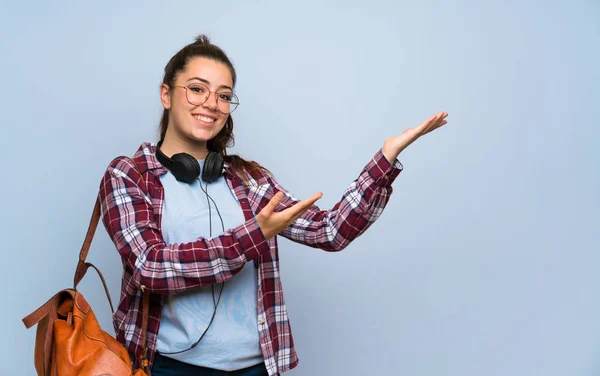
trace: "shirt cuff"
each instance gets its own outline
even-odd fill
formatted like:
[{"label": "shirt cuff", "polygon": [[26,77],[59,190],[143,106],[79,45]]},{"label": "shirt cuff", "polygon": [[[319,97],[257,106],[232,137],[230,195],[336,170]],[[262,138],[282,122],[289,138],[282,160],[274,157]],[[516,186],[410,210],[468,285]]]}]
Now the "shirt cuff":
[{"label": "shirt cuff", "polygon": [[383,187],[391,185],[393,182],[403,169],[403,165],[396,158],[393,164],[390,163],[380,149],[374,156],[367,166],[366,169],[368,173],[377,185]]},{"label": "shirt cuff", "polygon": [[248,260],[255,259],[261,254],[270,249],[270,246],[255,218],[252,218],[234,230],[233,234],[236,238],[244,254]]}]

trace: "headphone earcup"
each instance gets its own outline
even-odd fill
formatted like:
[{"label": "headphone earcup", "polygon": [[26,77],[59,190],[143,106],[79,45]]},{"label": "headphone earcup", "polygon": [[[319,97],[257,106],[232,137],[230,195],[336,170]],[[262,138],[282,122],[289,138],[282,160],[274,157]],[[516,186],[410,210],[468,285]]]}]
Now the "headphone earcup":
[{"label": "headphone earcup", "polygon": [[186,153],[177,153],[171,157],[172,164],[170,169],[173,174],[178,181],[181,181],[186,183],[191,184],[199,177],[200,173],[200,167],[198,161],[192,156]]},{"label": "headphone earcup", "polygon": [[209,151],[204,163],[204,167],[202,170],[202,179],[203,181],[211,183],[219,179],[223,172],[224,162],[223,158],[219,152]]}]

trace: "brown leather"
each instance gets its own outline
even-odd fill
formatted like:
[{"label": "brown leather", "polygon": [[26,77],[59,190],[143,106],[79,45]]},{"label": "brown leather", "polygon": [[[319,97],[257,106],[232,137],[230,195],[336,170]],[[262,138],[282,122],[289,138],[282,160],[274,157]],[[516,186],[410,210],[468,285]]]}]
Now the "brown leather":
[{"label": "brown leather", "polygon": [[[77,269],[81,271],[81,276],[78,281],[77,275],[75,279],[74,290],[80,281],[86,273],[88,268],[91,267],[95,269],[100,278],[102,283],[108,300],[111,308],[111,312],[114,313],[114,309],[109,291],[105,280],[102,274],[98,268],[92,264],[88,262],[84,262],[80,261]],[[82,266],[80,270],[80,265]]]},{"label": "brown leather", "polygon": [[148,350],[146,344],[148,318],[149,314],[149,292],[142,285],[143,299],[143,310],[142,312],[143,316],[142,331],[142,342],[145,346],[143,351],[140,357],[140,365],[145,372],[150,376],[149,364],[147,354]]},{"label": "brown leather", "polygon": [[76,270],[74,278],[74,287],[76,287],[85,274],[87,268],[84,269],[85,260],[86,260],[89,250],[92,241],[99,221],[101,212],[99,197],[96,201],[90,221],[87,233],[79,255],[79,261]]},{"label": "brown leather", "polygon": [[[97,271],[103,284],[112,312],[114,310],[108,288],[100,271],[92,264],[85,261],[100,218],[100,203],[97,199],[83,245],[81,249],[74,277],[74,288],[60,291],[39,308],[22,320],[27,329],[37,324],[36,337],[34,352],[34,364],[38,376],[150,376],[146,347],[140,359],[141,367],[133,371],[130,357],[125,347],[109,334],[102,330],[90,306],[81,293],[75,289],[90,267]],[[146,344],[146,338],[149,303],[149,292],[143,288],[143,313],[142,338]]]},{"label": "brown leather", "polygon": [[71,289],[66,289],[59,292],[46,303],[23,320],[27,329],[38,323],[34,360],[36,370],[38,375],[53,376],[96,376],[100,375],[127,376],[132,375],[132,367],[128,352],[117,340],[102,330],[91,308],[81,293]]}]

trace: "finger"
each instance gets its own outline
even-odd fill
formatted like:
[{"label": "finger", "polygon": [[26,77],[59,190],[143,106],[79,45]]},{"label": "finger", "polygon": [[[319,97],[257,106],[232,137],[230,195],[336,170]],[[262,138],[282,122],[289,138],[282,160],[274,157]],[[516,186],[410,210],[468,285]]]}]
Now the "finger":
[{"label": "finger", "polygon": [[320,191],[309,198],[302,201],[296,204],[294,207],[297,207],[298,210],[302,210],[303,212],[312,206],[315,202],[321,198],[323,194]]},{"label": "finger", "polygon": [[449,113],[442,111],[438,113],[436,117],[436,122],[438,123],[444,120],[445,120]]},{"label": "finger", "polygon": [[313,205],[315,202],[321,198],[322,198],[323,194],[322,192],[318,192],[311,196],[310,198],[306,199],[299,203],[301,204],[307,208]]},{"label": "finger", "polygon": [[439,111],[441,112],[438,112],[435,116],[438,120],[441,119],[445,119],[448,115],[448,113],[444,111]]},{"label": "finger", "polygon": [[282,200],[284,196],[283,192],[279,191],[278,191],[261,211],[261,213],[267,217],[271,215]]},{"label": "finger", "polygon": [[439,121],[431,125],[431,127],[430,131],[438,128],[445,124],[447,124],[447,120],[445,120],[442,118],[441,117]]},{"label": "finger", "polygon": [[[312,203],[311,205],[306,206],[298,210],[293,214],[289,220],[289,224],[290,224],[295,221],[295,220],[301,216],[306,212],[312,207]],[[313,203],[314,205],[314,202]]]},{"label": "finger", "polygon": [[431,115],[428,119],[426,119],[424,123],[428,123],[435,120],[438,116],[437,112],[436,114]]},{"label": "finger", "polygon": [[419,128],[424,129],[426,129],[429,125],[437,120],[438,116],[438,114],[435,114],[431,116],[421,124]]},{"label": "finger", "polygon": [[444,120],[443,121],[439,123],[439,124],[424,132],[423,135],[424,135],[448,123],[446,122],[448,121]]},{"label": "finger", "polygon": [[442,111],[440,111],[431,116],[432,121],[434,119],[438,119],[442,117],[446,113]]},{"label": "finger", "polygon": [[418,128],[418,133],[423,134],[428,132],[430,128],[431,124],[435,124],[443,113],[439,112],[431,116],[421,124]]},{"label": "finger", "polygon": [[444,122],[444,124],[447,122],[446,119],[448,115],[448,113],[446,112],[442,112],[442,114],[439,119],[438,122],[440,123]]},{"label": "finger", "polygon": [[448,113],[443,111],[441,111],[435,115],[433,120],[426,125],[423,129],[423,134],[425,134],[435,129],[436,129],[442,125],[447,123],[445,119],[448,115]]},{"label": "finger", "polygon": [[318,192],[309,198],[299,202],[294,205],[286,210],[286,214],[290,215],[291,218],[296,218],[301,215],[313,205],[318,199],[322,198],[322,193]]}]

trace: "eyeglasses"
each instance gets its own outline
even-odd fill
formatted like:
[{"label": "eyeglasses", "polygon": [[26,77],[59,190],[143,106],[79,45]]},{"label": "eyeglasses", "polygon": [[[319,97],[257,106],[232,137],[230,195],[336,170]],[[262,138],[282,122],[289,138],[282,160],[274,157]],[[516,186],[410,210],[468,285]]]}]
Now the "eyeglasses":
[{"label": "eyeglasses", "polygon": [[175,85],[174,87],[182,88],[186,89],[186,97],[189,103],[196,106],[204,104],[209,98],[211,93],[215,93],[217,103],[217,107],[219,111],[225,114],[229,114],[235,110],[239,104],[239,99],[235,94],[229,91],[223,91],[213,92],[205,85],[198,83],[194,83],[187,86],[179,86]]}]

